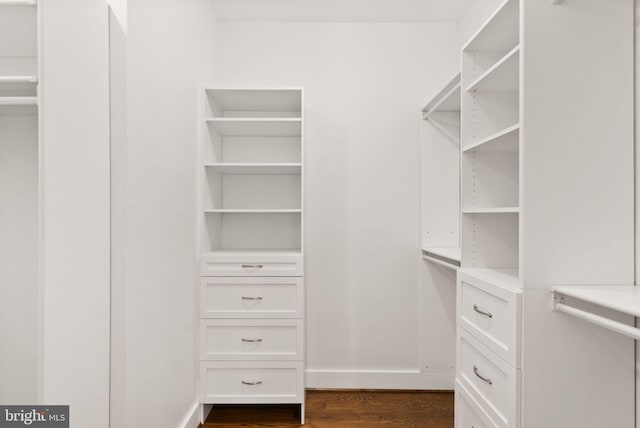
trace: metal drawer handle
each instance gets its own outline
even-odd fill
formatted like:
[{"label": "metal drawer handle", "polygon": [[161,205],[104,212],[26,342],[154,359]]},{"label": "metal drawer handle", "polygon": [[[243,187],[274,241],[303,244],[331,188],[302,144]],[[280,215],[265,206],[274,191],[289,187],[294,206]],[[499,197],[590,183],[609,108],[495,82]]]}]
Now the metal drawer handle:
[{"label": "metal drawer handle", "polygon": [[254,343],[259,343],[263,341],[264,340],[260,338],[256,339],[251,339],[241,338],[242,343],[243,342]]},{"label": "metal drawer handle", "polygon": [[260,301],[264,298],[262,296],[254,297],[252,297],[242,296],[242,300],[250,300],[254,301],[256,300]]},{"label": "metal drawer handle", "polygon": [[240,382],[244,385],[254,386],[258,385],[262,385],[263,383],[262,381],[250,382],[248,382],[243,380]]},{"label": "metal drawer handle", "polygon": [[479,373],[477,366],[474,365],[473,368],[475,375],[483,381],[489,384],[490,385],[492,385],[492,380],[489,378],[484,377],[480,374]]},{"label": "metal drawer handle", "polygon": [[259,264],[242,264],[242,268],[245,269],[251,269],[255,270],[262,269],[263,267],[263,265]]},{"label": "metal drawer handle", "polygon": [[478,308],[478,307],[475,303],[473,307],[474,311],[475,311],[480,314],[488,317],[491,318],[493,317],[493,314],[489,312],[486,312]]}]

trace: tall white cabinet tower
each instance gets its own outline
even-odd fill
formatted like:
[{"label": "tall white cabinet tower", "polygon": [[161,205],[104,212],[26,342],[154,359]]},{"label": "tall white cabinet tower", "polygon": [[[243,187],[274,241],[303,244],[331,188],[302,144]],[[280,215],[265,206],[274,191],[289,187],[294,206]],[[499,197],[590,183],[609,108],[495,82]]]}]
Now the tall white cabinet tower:
[{"label": "tall white cabinet tower", "polygon": [[202,102],[200,172],[200,270],[201,280],[199,306],[200,320],[200,399],[203,404],[251,404],[300,403],[302,421],[304,421],[304,279],[303,237],[304,181],[303,97],[300,89],[204,89]]},{"label": "tall white cabinet tower", "polygon": [[38,8],[35,1],[21,0],[0,0],[0,341],[3,350],[0,357],[0,402],[11,404],[35,403],[37,399],[38,349],[38,241],[39,155],[38,96],[37,92],[38,76]]},{"label": "tall white cabinet tower", "polygon": [[[553,310],[551,288],[560,285],[610,286],[634,283],[633,107],[633,0],[597,1],[505,0],[462,48],[461,103],[461,268],[458,275],[457,314],[456,427],[540,428],[601,427],[633,428],[634,424],[634,340]],[[574,304],[582,307],[591,306],[579,299]]]}]

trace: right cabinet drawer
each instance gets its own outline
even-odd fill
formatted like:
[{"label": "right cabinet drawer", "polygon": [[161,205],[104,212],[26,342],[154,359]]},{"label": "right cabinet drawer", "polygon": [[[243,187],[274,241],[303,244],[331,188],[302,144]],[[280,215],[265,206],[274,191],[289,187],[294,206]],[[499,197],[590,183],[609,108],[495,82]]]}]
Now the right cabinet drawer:
[{"label": "right cabinet drawer", "polygon": [[206,253],[201,256],[200,264],[201,266],[201,276],[220,276],[227,277],[231,276],[248,277],[293,276],[303,276],[303,258],[301,254],[292,253],[272,254],[262,252],[260,253],[244,253],[246,252],[230,253]]},{"label": "right cabinet drawer", "polygon": [[455,428],[499,428],[484,411],[481,407],[471,396],[465,387],[457,380],[455,388],[456,392],[455,399],[456,417]]},{"label": "right cabinet drawer", "polygon": [[200,296],[200,317],[205,318],[302,318],[304,310],[303,278],[293,277],[262,277],[258,278],[224,277],[205,277],[201,279]]},{"label": "right cabinet drawer", "polygon": [[457,308],[458,324],[473,334],[485,345],[516,368],[520,368],[520,358],[521,342],[519,333],[521,328],[521,291],[496,285],[469,275],[459,271],[458,277]]},{"label": "right cabinet drawer", "polygon": [[516,428],[519,426],[520,394],[521,375],[519,370],[511,366],[483,345],[474,337],[462,328],[458,328],[457,339],[457,379],[469,392],[496,424],[500,427]]}]

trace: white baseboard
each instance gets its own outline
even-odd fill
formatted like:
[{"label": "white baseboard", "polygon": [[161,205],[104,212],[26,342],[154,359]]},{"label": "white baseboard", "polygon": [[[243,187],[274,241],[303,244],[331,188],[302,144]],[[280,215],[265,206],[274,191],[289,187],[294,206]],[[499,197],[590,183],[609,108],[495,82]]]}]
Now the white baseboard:
[{"label": "white baseboard", "polygon": [[306,387],[324,389],[398,389],[421,390],[454,390],[454,371],[444,373],[428,373],[416,371],[374,371],[354,370],[350,371],[342,370],[306,370]]},{"label": "white baseboard", "polygon": [[201,405],[195,402],[187,414],[181,425],[178,426],[181,428],[198,428],[201,422],[201,418],[202,414]]}]

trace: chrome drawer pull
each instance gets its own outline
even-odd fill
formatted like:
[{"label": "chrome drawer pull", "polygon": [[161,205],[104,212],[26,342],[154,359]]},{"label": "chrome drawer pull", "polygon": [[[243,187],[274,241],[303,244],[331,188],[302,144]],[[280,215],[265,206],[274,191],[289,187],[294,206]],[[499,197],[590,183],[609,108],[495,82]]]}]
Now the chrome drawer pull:
[{"label": "chrome drawer pull", "polygon": [[258,339],[249,339],[241,338],[242,343],[243,342],[254,343],[259,343],[263,341],[264,340],[260,338]]},{"label": "chrome drawer pull", "polygon": [[488,317],[491,318],[493,317],[493,315],[492,313],[483,311],[480,309],[478,307],[475,303],[473,307],[474,311],[475,311],[480,314]]},{"label": "chrome drawer pull", "polygon": [[242,296],[242,300],[250,300],[254,301],[257,300],[259,301],[263,299],[263,297],[262,296],[254,297],[250,297]]},{"label": "chrome drawer pull", "polygon": [[492,385],[492,380],[489,378],[484,377],[481,375],[479,373],[477,366],[474,365],[473,368],[475,375],[483,381],[489,384],[490,385]]},{"label": "chrome drawer pull", "polygon": [[251,269],[255,270],[262,269],[263,267],[263,265],[259,264],[242,264],[242,268],[245,269]]},{"label": "chrome drawer pull", "polygon": [[262,385],[263,383],[262,381],[250,382],[248,382],[243,380],[240,382],[244,385],[254,386],[258,385]]}]

